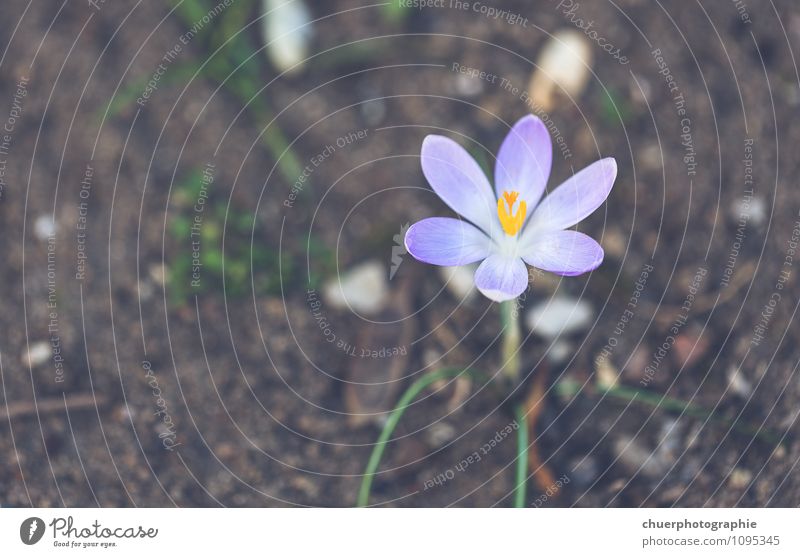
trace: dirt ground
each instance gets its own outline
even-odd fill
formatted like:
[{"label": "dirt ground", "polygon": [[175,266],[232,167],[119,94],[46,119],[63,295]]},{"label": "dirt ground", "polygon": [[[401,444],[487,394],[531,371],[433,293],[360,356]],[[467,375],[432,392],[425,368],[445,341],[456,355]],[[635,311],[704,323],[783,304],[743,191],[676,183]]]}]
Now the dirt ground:
[{"label": "dirt ground", "polygon": [[[0,506],[352,506],[381,421],[354,418],[352,396],[367,397],[388,413],[410,381],[439,366],[463,366],[494,376],[498,370],[500,318],[497,306],[480,297],[465,303],[445,287],[437,270],[405,256],[389,286],[389,305],[375,318],[336,308],[321,299],[328,332],[319,326],[312,301],[327,280],[369,259],[391,267],[393,238],[405,223],[448,212],[424,181],[417,156],[424,136],[437,131],[495,153],[510,124],[531,110],[521,97],[548,35],[586,21],[627,58],[623,64],[586,33],[594,59],[590,79],[577,99],[561,99],[549,113],[571,154],[555,149],[551,187],[600,157],[615,156],[620,172],[608,203],[579,226],[603,244],[606,262],[589,276],[535,279],[524,303],[527,309],[555,292],[583,297],[594,309],[591,326],[553,343],[525,333],[522,382],[509,390],[498,379],[441,381],[407,409],[386,451],[370,502],[392,506],[510,506],[514,487],[515,437],[497,434],[515,422],[512,408],[544,373],[546,393],[534,436],[539,454],[559,487],[549,490],[541,469],[528,484],[528,505],[545,506],[794,506],[800,504],[798,417],[800,398],[798,330],[800,209],[798,142],[800,9],[792,2],[585,1],[572,11],[554,1],[484,3],[528,19],[515,21],[475,9],[430,6],[392,17],[363,1],[308,2],[314,20],[308,61],[300,72],[278,78],[264,52],[256,52],[262,99],[272,114],[261,118],[230,90],[204,75],[178,77],[179,69],[209,58],[202,39],[190,40],[171,62],[163,59],[189,27],[165,2],[5,2],[2,6],[0,96],[0,225],[3,235],[0,367],[4,407],[0,434]],[[208,287],[191,291],[190,235],[178,232],[177,215],[195,216],[198,199],[221,217],[225,263],[247,263],[241,276],[226,271],[218,285],[207,268],[197,271]],[[312,165],[307,182],[297,189],[260,137],[269,124],[281,128],[301,166]],[[499,75],[510,87],[453,72],[454,63]],[[187,195],[186,176],[206,170],[210,179]],[[263,43],[257,21],[241,30],[259,49]],[[125,106],[105,113],[111,98],[133,90]],[[362,349],[403,348],[402,353],[360,356]],[[259,17],[259,3],[251,2],[244,26]],[[164,76],[142,97],[160,63]],[[595,359],[605,351],[607,365],[598,373]],[[479,462],[459,464],[478,450]],[[603,389],[610,372],[617,385]]]}]

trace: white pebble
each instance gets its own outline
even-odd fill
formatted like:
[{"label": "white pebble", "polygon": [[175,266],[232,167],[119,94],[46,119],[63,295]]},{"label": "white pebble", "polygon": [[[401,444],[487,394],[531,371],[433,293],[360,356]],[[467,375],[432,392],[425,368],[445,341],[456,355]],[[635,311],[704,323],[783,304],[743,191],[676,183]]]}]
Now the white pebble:
[{"label": "white pebble", "polygon": [[526,324],[533,333],[545,339],[554,339],[560,336],[584,330],[590,325],[595,313],[590,304],[584,300],[565,296],[556,296],[536,305],[528,311],[525,317]]},{"label": "white pebble", "polygon": [[529,84],[529,93],[535,104],[543,110],[548,111],[554,108],[557,96],[562,95],[574,103],[588,83],[592,61],[592,52],[589,43],[582,34],[572,29],[555,33],[544,46],[536,62],[536,67]]},{"label": "white pebble", "polygon": [[438,422],[433,424],[426,430],[425,437],[429,445],[437,449],[442,447],[454,439],[456,435],[456,431],[453,426],[445,422]]},{"label": "white pebble", "polygon": [[159,263],[160,264],[153,264],[148,267],[148,273],[150,277],[156,284],[164,286],[168,272],[165,267],[165,266]]},{"label": "white pebble", "polygon": [[737,490],[746,488],[752,480],[753,474],[748,470],[740,468],[735,468],[728,478],[729,486],[733,489],[737,489]]},{"label": "white pebble", "polygon": [[563,340],[559,339],[552,343],[547,352],[547,357],[550,362],[555,365],[560,364],[568,360],[573,353],[573,348],[571,344]]},{"label": "white pebble", "polygon": [[45,240],[54,235],[57,229],[56,224],[51,215],[44,215],[37,217],[34,223],[34,232],[36,237],[41,240]]},{"label": "white pebble", "polygon": [[618,382],[620,374],[614,365],[609,361],[607,357],[603,357],[595,359],[595,367],[596,381],[599,387],[604,390],[612,389]]},{"label": "white pebble", "polygon": [[477,264],[470,264],[461,266],[439,267],[439,273],[446,286],[457,299],[465,301],[469,301],[475,297],[477,291],[474,282],[474,274],[477,268]]},{"label": "white pebble", "polygon": [[386,113],[386,107],[383,99],[375,98],[367,101],[362,104],[360,109],[366,123],[370,126],[377,126],[383,121]]},{"label": "white pebble", "polygon": [[455,82],[455,89],[458,94],[467,97],[474,97],[480,94],[483,90],[483,83],[480,79],[460,73],[456,75]]},{"label": "white pebble", "polygon": [[740,368],[732,367],[729,368],[727,373],[729,388],[732,392],[744,398],[748,398],[752,395],[753,389],[751,382],[745,377]]},{"label": "white pebble", "polygon": [[375,314],[385,307],[389,292],[386,268],[380,263],[376,261],[368,261],[350,269],[325,284],[322,292],[326,302],[335,309],[348,309],[366,315]]},{"label": "white pebble", "polygon": [[265,15],[262,19],[262,30],[267,46],[267,53],[271,61],[280,72],[294,72],[299,70],[307,57],[309,43],[312,36],[311,16],[303,0],[263,0],[263,8]]},{"label": "white pebble", "polygon": [[48,361],[52,354],[50,343],[46,341],[40,341],[30,344],[28,351],[23,357],[23,362],[32,367],[38,366]]},{"label": "white pebble", "polygon": [[732,208],[732,217],[734,222],[738,222],[743,219],[757,227],[762,226],[767,221],[768,213],[768,208],[763,198],[757,196],[753,196],[747,200],[743,198],[736,202]]},{"label": "white pebble", "polygon": [[622,436],[614,441],[613,445],[613,449],[620,463],[624,466],[631,472],[653,478],[660,477],[665,473],[671,464],[670,460],[663,458],[667,456],[657,452],[653,452],[639,443],[637,439],[626,436]]}]

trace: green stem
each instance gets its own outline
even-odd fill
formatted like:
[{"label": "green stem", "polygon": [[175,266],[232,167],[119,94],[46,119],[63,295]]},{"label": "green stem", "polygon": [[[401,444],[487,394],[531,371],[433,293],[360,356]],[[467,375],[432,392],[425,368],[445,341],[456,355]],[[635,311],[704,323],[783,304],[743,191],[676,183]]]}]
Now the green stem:
[{"label": "green stem", "polygon": [[515,408],[516,420],[518,425],[517,436],[517,448],[516,477],[514,503],[514,508],[524,508],[526,505],[526,486],[528,471],[528,457],[529,437],[528,426],[524,406],[520,405]]},{"label": "green stem", "polygon": [[501,353],[503,369],[503,374],[516,383],[519,379],[521,367],[520,347],[521,339],[521,333],[519,321],[519,309],[517,299],[513,299],[500,303],[501,319],[503,326],[503,334],[501,348]]},{"label": "green stem", "polygon": [[470,373],[470,371],[459,368],[446,368],[428,374],[418,379],[407,389],[390,415],[372,451],[363,476],[357,499],[357,506],[364,507],[368,505],[373,479],[379,465],[389,439],[400,419],[411,402],[427,387],[438,380],[457,376],[463,373]]}]

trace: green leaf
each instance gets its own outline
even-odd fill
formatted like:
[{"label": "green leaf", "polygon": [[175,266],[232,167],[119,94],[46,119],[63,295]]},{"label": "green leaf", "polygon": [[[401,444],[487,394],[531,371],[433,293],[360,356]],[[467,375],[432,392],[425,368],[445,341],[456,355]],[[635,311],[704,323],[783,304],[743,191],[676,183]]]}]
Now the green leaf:
[{"label": "green leaf", "polygon": [[452,368],[445,368],[425,375],[416,380],[404,393],[389,416],[372,451],[363,476],[357,499],[357,506],[362,507],[368,506],[371,489],[374,478],[390,437],[399,422],[405,411],[417,396],[421,393],[430,385],[441,379],[456,377],[463,374],[470,374],[470,369]]}]

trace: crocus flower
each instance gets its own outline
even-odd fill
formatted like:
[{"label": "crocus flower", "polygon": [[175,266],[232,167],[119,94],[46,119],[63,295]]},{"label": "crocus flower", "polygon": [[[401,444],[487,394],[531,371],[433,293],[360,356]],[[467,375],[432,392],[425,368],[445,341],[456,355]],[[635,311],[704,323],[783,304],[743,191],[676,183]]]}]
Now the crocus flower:
[{"label": "crocus flower", "polygon": [[475,284],[484,295],[497,302],[514,299],[528,287],[527,264],[559,275],[574,276],[594,270],[603,260],[604,252],[597,242],[583,233],[568,229],[595,211],[609,195],[617,173],[616,161],[612,158],[601,159],[573,175],[542,200],[552,163],[552,147],[548,131],[540,119],[530,115],[518,121],[503,141],[497,156],[494,175],[494,191],[478,164],[460,145],[445,136],[429,135],[424,139],[421,151],[421,164],[424,175],[437,195],[463,219],[436,217],[421,220],[410,227],[405,236],[405,244],[409,253],[418,260],[435,265],[454,266],[482,261],[474,275]]}]

